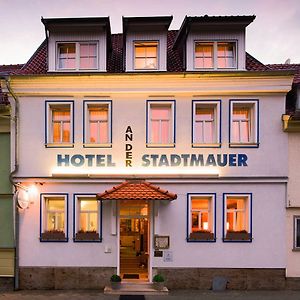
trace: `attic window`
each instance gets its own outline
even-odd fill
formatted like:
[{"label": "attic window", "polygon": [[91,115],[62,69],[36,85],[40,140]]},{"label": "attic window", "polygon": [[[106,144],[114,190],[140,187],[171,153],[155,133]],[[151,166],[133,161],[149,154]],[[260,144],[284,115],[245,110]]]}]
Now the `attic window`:
[{"label": "attic window", "polygon": [[158,69],[158,42],[154,41],[150,41],[150,42],[146,41],[148,42],[135,42],[134,45],[134,69],[137,70],[154,70]]}]

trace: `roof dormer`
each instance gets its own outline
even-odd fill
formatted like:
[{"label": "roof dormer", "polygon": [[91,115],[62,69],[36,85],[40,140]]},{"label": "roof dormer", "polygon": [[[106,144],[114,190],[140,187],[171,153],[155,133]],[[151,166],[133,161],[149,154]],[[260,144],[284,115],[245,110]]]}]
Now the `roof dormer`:
[{"label": "roof dormer", "polygon": [[167,37],[168,29],[173,17],[171,16],[162,16],[160,17],[123,17],[123,23],[124,45],[125,50],[124,63],[125,70],[128,72],[134,71],[138,72],[151,71],[167,71]]},{"label": "roof dormer", "polygon": [[48,41],[48,72],[102,72],[107,70],[107,54],[111,47],[111,39],[110,22],[108,17],[96,17],[94,18],[68,18],[42,19],[42,23],[44,24]]},{"label": "roof dormer", "polygon": [[255,19],[255,16],[209,16],[205,15],[200,17],[190,17],[186,16],[175,40],[173,47],[175,49],[182,47],[185,59],[184,63],[186,71],[221,71],[246,70],[245,32],[245,28]]}]

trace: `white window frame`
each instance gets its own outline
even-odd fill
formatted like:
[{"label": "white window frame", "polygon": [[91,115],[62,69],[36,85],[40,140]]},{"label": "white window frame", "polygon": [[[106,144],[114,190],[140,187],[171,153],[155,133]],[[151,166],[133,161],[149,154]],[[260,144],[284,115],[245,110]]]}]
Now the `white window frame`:
[{"label": "white window frame", "polygon": [[40,230],[40,234],[44,233],[48,231],[47,224],[47,216],[48,214],[47,203],[46,203],[48,199],[57,200],[63,200],[64,202],[64,228],[65,238],[68,239],[68,195],[66,194],[54,193],[50,193],[46,194],[45,192],[45,194],[41,194],[40,213],[41,223],[40,221],[41,226]]},{"label": "white window frame", "polygon": [[[227,228],[227,212],[239,212],[244,211],[245,215],[244,217],[245,221],[244,228],[246,228],[242,230],[246,230],[251,237],[252,235],[252,194],[250,193],[225,193],[227,194],[223,194],[224,199],[223,208],[223,240],[226,240]],[[245,202],[244,209],[227,209],[227,199],[229,198],[235,198],[239,199],[243,198]],[[252,240],[247,240],[250,241]]]},{"label": "white window frame", "polygon": [[[196,40],[194,41],[193,50],[193,65],[195,70],[235,70],[238,68],[238,64],[237,47],[238,44],[236,40]],[[202,44],[212,44],[213,46],[213,64],[212,68],[206,68],[196,67],[196,45],[197,43]],[[226,43],[235,45],[234,46],[234,66],[232,67],[227,67],[223,68],[218,66],[218,44],[226,44]]]},{"label": "white window frame", "polygon": [[[175,100],[147,100],[147,133],[146,146],[149,147],[174,147],[175,145],[175,121],[176,123],[175,116]],[[151,113],[151,107],[152,105],[157,106],[170,106],[170,114],[169,131],[170,129],[169,143],[163,144],[165,143],[153,143],[151,140],[152,133],[151,122],[152,118]]]},{"label": "white window frame", "polygon": [[[73,147],[74,145],[74,101],[70,100],[71,101],[62,101],[64,100],[58,101],[46,100],[45,103],[45,119],[46,124],[45,141],[45,146],[48,147]],[[53,130],[52,115],[53,109],[60,106],[62,107],[69,106],[70,108],[70,141],[68,142],[53,142]]]},{"label": "white window frame", "polygon": [[[188,235],[187,239],[189,239],[189,237],[192,232],[192,213],[196,211],[200,213],[204,212],[208,212],[208,225],[209,227],[208,231],[210,231],[214,236],[214,241],[215,239],[215,229],[216,231],[215,225],[216,219],[215,212],[215,208],[216,194],[204,193],[188,193]],[[192,208],[192,202],[193,198],[201,199],[205,200],[209,199],[208,204],[208,209],[194,210]],[[199,214],[198,216],[199,224],[201,224],[200,220],[199,219]]]},{"label": "white window frame", "polygon": [[80,201],[96,201],[97,203],[97,222],[98,220],[97,228],[96,232],[99,234],[99,238],[98,242],[102,240],[102,208],[101,201],[96,200],[96,194],[74,194],[74,228],[73,237],[75,241],[79,241],[77,240],[76,239],[76,233],[78,233],[80,229],[80,212],[81,214],[80,205]]},{"label": "white window frame", "polygon": [[298,229],[297,221],[299,221],[299,228],[300,226],[300,215],[296,215],[298,216],[294,216],[293,220],[294,222],[294,233],[293,246],[293,250],[298,251],[300,251],[300,243],[298,246],[297,243],[297,227]]},{"label": "white window frame", "polygon": [[[110,100],[84,100],[84,140],[83,138],[84,147],[97,147],[101,148],[112,147],[112,101]],[[89,123],[89,106],[100,106],[103,105],[107,105],[108,107],[108,142],[106,143],[93,143],[89,142],[90,138]]]},{"label": "white window frame", "polygon": [[[133,43],[133,70],[138,71],[155,71],[159,70],[159,55],[160,51],[159,46],[159,40],[134,40]],[[136,55],[136,45],[139,44],[152,44],[155,43],[156,45],[157,51],[156,55],[157,54],[156,60],[157,64],[156,68],[137,68],[135,67]],[[145,57],[145,61],[147,59],[146,55]]]},{"label": "white window frame", "polygon": [[[192,108],[193,113],[192,130],[192,147],[220,147],[221,145],[221,101],[211,100],[193,100],[192,103],[193,107]],[[211,143],[207,143],[203,142],[203,143],[197,141],[196,133],[196,129],[195,131],[197,121],[196,120],[196,112],[197,106],[203,106],[203,108],[213,108],[214,110],[214,120],[211,122],[214,122],[214,139]]]},{"label": "white window frame", "polygon": [[[233,99],[229,101],[230,109],[230,136],[229,147],[233,148],[236,147],[254,147],[254,148],[259,146],[259,104],[258,100],[233,100]],[[249,142],[234,141],[233,138],[233,109],[235,105],[238,105],[242,107],[246,107],[250,109],[250,117],[249,124],[250,122],[249,130],[250,128],[249,138]]]},{"label": "white window frame", "polygon": [[[80,41],[76,42],[72,41],[60,41],[56,42],[56,70],[59,71],[83,71],[98,70],[99,68],[99,42],[97,41]],[[75,68],[60,68],[59,65],[59,46],[64,44],[75,44]],[[93,68],[80,68],[80,57],[81,59],[80,50],[80,45],[83,45],[90,44],[96,45],[96,66]]]}]

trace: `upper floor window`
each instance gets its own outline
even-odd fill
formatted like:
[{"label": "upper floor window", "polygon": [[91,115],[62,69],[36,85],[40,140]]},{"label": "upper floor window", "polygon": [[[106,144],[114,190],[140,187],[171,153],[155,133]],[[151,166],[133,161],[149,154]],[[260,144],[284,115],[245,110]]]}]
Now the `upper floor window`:
[{"label": "upper floor window", "polygon": [[230,127],[230,147],[239,146],[250,146],[254,147],[258,146],[258,100],[248,101],[239,101],[231,100],[230,103],[231,118]]},{"label": "upper floor window", "polygon": [[84,138],[84,142],[85,146],[98,147],[105,146],[103,147],[111,146],[111,101],[84,101],[85,117],[85,121],[84,128],[85,126]]},{"label": "upper floor window", "polygon": [[224,211],[225,209],[224,218],[224,240],[247,240],[247,241],[251,240],[251,203],[252,199],[251,198],[251,194],[224,194]]},{"label": "upper floor window", "polygon": [[294,216],[294,249],[300,250],[300,216]]},{"label": "upper floor window", "polygon": [[220,113],[220,101],[193,101],[193,146],[195,147],[199,146],[208,147],[216,147],[220,146],[220,123],[221,125],[220,118],[221,118]]},{"label": "upper floor window", "polygon": [[60,70],[88,70],[97,69],[98,67],[97,43],[81,42],[76,42],[72,43],[57,43],[57,68]]},{"label": "upper floor window", "polygon": [[194,69],[228,69],[237,68],[236,47],[236,42],[216,42],[218,41],[210,42],[200,42],[196,41],[195,44]]},{"label": "upper floor window", "polygon": [[141,42],[134,42],[134,69],[137,70],[154,70],[158,69],[158,42],[154,41],[145,41]]},{"label": "upper floor window", "polygon": [[147,145],[156,146],[174,146],[175,140],[174,129],[175,131],[174,121],[175,109],[174,105],[175,105],[174,101],[149,101],[147,108],[148,129],[147,136]]},{"label": "upper floor window", "polygon": [[47,130],[46,135],[46,146],[72,146],[73,142],[73,102],[62,102],[46,101],[46,119],[47,127],[46,125]]}]

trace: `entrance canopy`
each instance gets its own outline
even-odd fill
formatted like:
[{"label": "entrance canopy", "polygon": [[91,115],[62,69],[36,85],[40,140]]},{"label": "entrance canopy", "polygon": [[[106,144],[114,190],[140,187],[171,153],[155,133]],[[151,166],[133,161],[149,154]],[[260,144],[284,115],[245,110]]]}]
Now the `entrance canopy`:
[{"label": "entrance canopy", "polygon": [[124,182],[117,186],[113,187],[113,188],[102,193],[97,194],[97,199],[100,200],[167,200],[171,201],[176,199],[177,195],[170,192],[154,185],[144,180],[130,180]]}]

